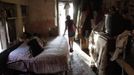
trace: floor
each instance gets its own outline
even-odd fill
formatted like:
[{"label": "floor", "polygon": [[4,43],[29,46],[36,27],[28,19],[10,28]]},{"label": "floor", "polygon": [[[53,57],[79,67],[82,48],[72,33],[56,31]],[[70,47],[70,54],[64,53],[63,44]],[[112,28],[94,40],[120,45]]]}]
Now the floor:
[{"label": "floor", "polygon": [[69,73],[73,73],[68,75],[96,75],[92,70],[91,68],[90,68],[92,64],[91,60],[92,60],[86,53],[81,50],[78,44],[74,42],[74,49],[73,47],[74,51],[73,53],[70,53],[71,66],[71,70],[69,71],[73,71]]}]

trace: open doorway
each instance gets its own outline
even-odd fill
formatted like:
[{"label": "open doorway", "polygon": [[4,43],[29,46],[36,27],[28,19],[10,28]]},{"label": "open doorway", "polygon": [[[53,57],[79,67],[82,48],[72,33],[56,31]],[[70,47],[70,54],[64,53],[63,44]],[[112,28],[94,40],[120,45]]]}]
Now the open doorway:
[{"label": "open doorway", "polygon": [[[59,13],[58,11],[59,23],[59,35],[63,35],[64,34],[65,26],[66,15],[66,11],[65,6],[66,2],[59,2],[58,5],[58,9]],[[72,16],[71,17],[72,20],[73,18],[73,4],[74,3],[70,2],[69,3],[68,15]],[[67,35],[67,32],[66,33]]]}]

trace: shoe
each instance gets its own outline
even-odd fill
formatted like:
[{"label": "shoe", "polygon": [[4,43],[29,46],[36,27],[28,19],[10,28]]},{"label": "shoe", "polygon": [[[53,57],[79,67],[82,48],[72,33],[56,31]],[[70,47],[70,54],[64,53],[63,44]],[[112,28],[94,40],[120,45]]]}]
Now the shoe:
[{"label": "shoe", "polygon": [[73,50],[74,49],[70,48],[70,52],[73,52]]}]

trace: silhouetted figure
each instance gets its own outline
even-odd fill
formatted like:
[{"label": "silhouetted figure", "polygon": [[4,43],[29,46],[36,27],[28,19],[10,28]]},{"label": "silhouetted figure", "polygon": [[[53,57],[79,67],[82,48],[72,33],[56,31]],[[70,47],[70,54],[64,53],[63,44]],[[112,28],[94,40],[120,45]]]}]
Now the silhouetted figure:
[{"label": "silhouetted figure", "polygon": [[76,26],[75,25],[73,21],[74,20],[71,20],[69,15],[66,16],[65,26],[65,30],[63,35],[65,35],[66,30],[68,29],[68,34],[69,40],[70,52],[73,52],[73,44],[75,33]]}]

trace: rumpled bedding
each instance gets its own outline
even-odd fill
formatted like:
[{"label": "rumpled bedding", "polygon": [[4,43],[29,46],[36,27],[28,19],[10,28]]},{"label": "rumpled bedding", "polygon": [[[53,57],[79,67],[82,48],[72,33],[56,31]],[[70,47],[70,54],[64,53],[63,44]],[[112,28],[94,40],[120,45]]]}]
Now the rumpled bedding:
[{"label": "rumpled bedding", "polygon": [[38,74],[53,73],[60,72],[68,70],[68,58],[69,56],[68,45],[65,37],[59,36],[55,38],[47,43],[48,44],[44,47],[44,51],[40,53],[40,54],[35,57],[32,57],[32,56],[29,51],[29,46],[27,45],[27,41],[26,41],[17,48],[12,52],[10,53],[8,58],[9,58],[8,64],[8,68],[18,70],[24,72],[33,72]]}]

